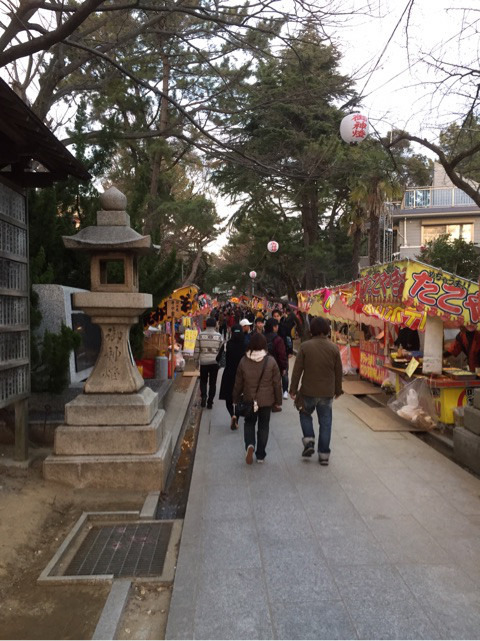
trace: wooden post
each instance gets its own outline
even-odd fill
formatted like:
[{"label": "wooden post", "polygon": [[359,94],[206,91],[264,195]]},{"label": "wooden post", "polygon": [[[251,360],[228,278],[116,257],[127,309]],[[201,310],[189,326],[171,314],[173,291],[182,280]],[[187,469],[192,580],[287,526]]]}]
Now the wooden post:
[{"label": "wooden post", "polygon": [[424,353],[422,370],[424,374],[435,374],[439,375],[442,373],[443,359],[443,322],[441,318],[429,316],[427,314],[425,329]]},{"label": "wooden post", "polygon": [[18,461],[23,461],[28,459],[28,449],[29,445],[28,432],[28,399],[24,399],[14,403],[15,413],[15,439],[14,458]]}]

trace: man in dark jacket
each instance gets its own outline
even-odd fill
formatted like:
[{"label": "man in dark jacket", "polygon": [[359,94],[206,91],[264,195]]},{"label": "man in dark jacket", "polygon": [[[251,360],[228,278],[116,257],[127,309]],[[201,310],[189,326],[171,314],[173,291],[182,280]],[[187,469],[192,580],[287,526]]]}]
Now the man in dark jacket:
[{"label": "man in dark jacket", "polygon": [[267,342],[268,351],[275,359],[279,368],[282,379],[282,389],[283,387],[283,379],[288,371],[288,362],[284,340],[278,335],[279,323],[273,318],[269,318],[265,324],[265,335]]},{"label": "man in dark jacket", "polygon": [[288,359],[290,355],[293,355],[293,343],[291,335],[291,330],[293,326],[287,322],[285,316],[282,316],[282,312],[278,309],[274,309],[272,313],[272,318],[278,322],[278,336],[284,341],[287,360],[286,365],[285,372],[282,376],[282,384],[283,398],[288,399],[288,386],[289,382],[288,377]]},{"label": "man in dark jacket", "polygon": [[[300,413],[300,422],[303,434],[303,442],[304,448],[302,456],[310,458],[315,451],[315,437],[312,416],[316,409],[319,424],[318,456],[320,464],[328,466],[332,423],[332,411],[333,399],[338,397],[343,393],[342,386],[342,366],[339,348],[328,339],[330,331],[330,322],[323,318],[314,318],[310,326],[312,338],[302,343],[298,351],[292,375],[290,390],[290,395]],[[297,390],[302,377],[300,391]]]}]

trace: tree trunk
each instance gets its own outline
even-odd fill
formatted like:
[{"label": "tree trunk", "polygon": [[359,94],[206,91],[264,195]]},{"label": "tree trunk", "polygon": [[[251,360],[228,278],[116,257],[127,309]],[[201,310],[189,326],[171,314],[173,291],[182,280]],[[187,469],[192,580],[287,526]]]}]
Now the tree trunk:
[{"label": "tree trunk", "polygon": [[[153,219],[155,207],[154,203],[158,194],[161,166],[163,158],[161,151],[157,149],[154,154],[152,162],[152,169],[149,193],[150,197],[148,209],[148,215],[144,230],[145,233],[152,230],[153,226]],[[159,128],[160,136],[164,135],[168,126],[168,101],[166,97],[168,95],[170,75],[170,63],[168,58],[165,54],[161,54],[163,66],[162,91],[164,95],[161,100],[159,122]]]},{"label": "tree trunk", "polygon": [[182,287],[189,285],[193,283],[197,273],[203,253],[204,245],[200,245],[198,249],[190,271],[187,277],[182,284]]},{"label": "tree trunk", "polygon": [[352,269],[352,279],[354,280],[358,278],[359,274],[359,267],[361,247],[362,235],[362,230],[358,225],[355,229],[353,236],[353,244],[352,261],[351,265]]},{"label": "tree trunk", "polygon": [[318,206],[317,189],[314,183],[304,184],[300,198],[300,207],[302,218],[303,235],[305,252],[305,289],[314,289],[316,277],[315,263],[314,259],[311,255],[311,249],[316,243],[318,239],[318,218],[319,220]]},{"label": "tree trunk", "polygon": [[376,214],[372,208],[369,215],[370,228],[369,233],[369,264],[374,265],[378,263],[379,257],[378,247],[379,233],[379,218]]}]

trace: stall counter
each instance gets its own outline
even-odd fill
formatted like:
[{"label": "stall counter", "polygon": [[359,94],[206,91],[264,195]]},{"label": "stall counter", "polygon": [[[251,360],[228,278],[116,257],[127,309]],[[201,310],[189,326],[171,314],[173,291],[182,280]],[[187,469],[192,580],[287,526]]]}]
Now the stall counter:
[{"label": "stall counter", "polygon": [[[439,378],[426,377],[435,402],[435,406],[440,422],[452,426],[455,422],[453,410],[466,405],[473,405],[473,394],[475,389],[480,387],[480,379],[466,380],[467,381],[456,380],[443,376]],[[395,373],[396,377],[396,382],[395,387],[397,394],[401,388],[400,380],[407,382],[412,381],[407,376],[404,369],[396,368],[392,366],[386,365],[386,369]]]}]

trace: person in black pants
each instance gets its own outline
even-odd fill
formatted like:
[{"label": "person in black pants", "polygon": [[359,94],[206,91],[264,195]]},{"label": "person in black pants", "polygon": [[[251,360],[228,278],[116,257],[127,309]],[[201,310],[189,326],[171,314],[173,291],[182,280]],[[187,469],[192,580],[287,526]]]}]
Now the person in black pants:
[{"label": "person in black pants", "polygon": [[[209,317],[206,321],[206,329],[197,336],[194,353],[194,360],[200,364],[200,381],[201,403],[202,408],[206,406],[209,410],[212,408],[216,390],[216,383],[219,367],[216,358],[223,344],[222,336],[215,330],[216,322],[214,318]],[[207,387],[208,389],[208,401],[207,398]]]},{"label": "person in black pants", "polygon": [[227,410],[230,414],[231,420],[230,426],[232,430],[238,429],[238,418],[235,413],[235,407],[233,403],[232,396],[236,373],[239,363],[245,352],[245,346],[243,329],[238,323],[232,327],[231,339],[226,343],[226,362],[222,377],[219,398],[225,400]]}]

